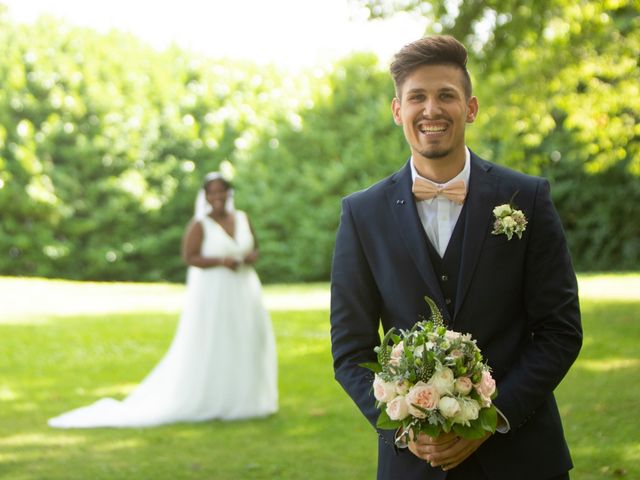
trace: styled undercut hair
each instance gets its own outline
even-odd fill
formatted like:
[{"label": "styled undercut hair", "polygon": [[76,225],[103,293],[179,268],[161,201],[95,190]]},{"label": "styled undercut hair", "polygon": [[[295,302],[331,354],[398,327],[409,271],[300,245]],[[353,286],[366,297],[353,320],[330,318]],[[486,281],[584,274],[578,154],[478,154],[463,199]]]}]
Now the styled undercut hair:
[{"label": "styled undercut hair", "polygon": [[472,94],[472,86],[470,77],[466,67],[467,63],[467,51],[463,44],[450,35],[436,35],[422,38],[406,45],[396,53],[390,67],[390,71],[395,85],[396,95],[400,100],[402,86],[408,76],[416,69],[425,65],[450,65],[459,68],[462,73],[464,91],[468,99]]}]

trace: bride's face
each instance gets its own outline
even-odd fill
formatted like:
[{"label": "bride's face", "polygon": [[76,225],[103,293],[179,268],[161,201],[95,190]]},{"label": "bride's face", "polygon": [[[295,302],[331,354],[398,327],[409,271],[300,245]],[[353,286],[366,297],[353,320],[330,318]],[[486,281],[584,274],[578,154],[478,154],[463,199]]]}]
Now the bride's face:
[{"label": "bride's face", "polygon": [[228,195],[228,190],[223,182],[219,180],[213,180],[206,185],[206,199],[215,211],[224,211],[225,206]]}]

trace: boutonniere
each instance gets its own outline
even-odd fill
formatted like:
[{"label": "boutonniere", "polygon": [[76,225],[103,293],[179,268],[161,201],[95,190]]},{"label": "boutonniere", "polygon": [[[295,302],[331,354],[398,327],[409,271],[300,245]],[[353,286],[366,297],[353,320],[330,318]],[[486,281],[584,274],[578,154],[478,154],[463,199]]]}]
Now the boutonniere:
[{"label": "boutonniere", "polygon": [[505,234],[510,241],[514,234],[516,234],[520,240],[526,228],[527,220],[524,214],[521,210],[515,209],[510,203],[497,206],[492,210],[495,218],[492,234],[496,235]]}]

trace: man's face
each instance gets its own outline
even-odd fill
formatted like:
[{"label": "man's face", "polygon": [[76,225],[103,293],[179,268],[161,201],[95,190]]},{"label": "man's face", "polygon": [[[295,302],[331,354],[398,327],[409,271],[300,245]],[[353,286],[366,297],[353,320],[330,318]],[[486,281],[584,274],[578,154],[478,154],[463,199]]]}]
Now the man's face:
[{"label": "man's face", "polygon": [[392,105],[393,116],[396,124],[403,127],[404,134],[414,157],[420,156],[427,159],[451,159],[463,154],[465,125],[474,121],[478,110],[478,103],[475,97],[466,98],[463,83],[463,74],[458,67],[447,65],[424,65],[408,75],[401,87],[400,99],[394,98]]}]

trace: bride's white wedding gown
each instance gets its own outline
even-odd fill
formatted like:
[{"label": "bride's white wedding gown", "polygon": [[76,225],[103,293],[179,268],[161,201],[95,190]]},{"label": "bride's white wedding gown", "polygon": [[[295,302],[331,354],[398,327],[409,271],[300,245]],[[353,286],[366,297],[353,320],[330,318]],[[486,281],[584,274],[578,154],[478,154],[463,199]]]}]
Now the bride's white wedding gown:
[{"label": "bride's white wedding gown", "polygon": [[[255,270],[249,266],[242,266],[236,272],[223,267],[206,268],[189,267],[187,275],[186,302],[174,338],[168,351],[159,363],[134,391],[122,401],[104,398],[91,405],[75,409],[49,420],[49,425],[58,428],[135,427],[152,426],[176,422],[193,422],[214,419],[229,420],[265,416],[276,412],[278,407],[276,347],[270,319],[262,301],[261,285]],[[209,216],[201,220],[204,232],[202,256],[242,258],[253,249],[254,241],[245,212],[236,211],[234,239]]]}]

